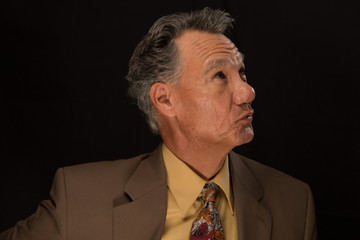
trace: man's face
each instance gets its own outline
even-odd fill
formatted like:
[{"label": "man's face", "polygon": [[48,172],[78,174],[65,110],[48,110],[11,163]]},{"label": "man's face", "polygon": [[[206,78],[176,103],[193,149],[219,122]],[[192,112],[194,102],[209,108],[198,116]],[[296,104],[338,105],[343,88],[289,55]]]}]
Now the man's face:
[{"label": "man's face", "polygon": [[196,31],[187,31],[180,36],[176,41],[179,51],[182,71],[179,83],[174,85],[174,97],[176,100],[176,114],[179,130],[185,137],[189,143],[204,144],[204,146],[214,145],[231,149],[237,146],[250,141],[253,139],[252,118],[253,111],[249,104],[254,100],[255,94],[254,90],[246,81],[246,77],[244,73],[243,55],[237,49],[233,43],[223,35],[219,34],[214,34]]}]

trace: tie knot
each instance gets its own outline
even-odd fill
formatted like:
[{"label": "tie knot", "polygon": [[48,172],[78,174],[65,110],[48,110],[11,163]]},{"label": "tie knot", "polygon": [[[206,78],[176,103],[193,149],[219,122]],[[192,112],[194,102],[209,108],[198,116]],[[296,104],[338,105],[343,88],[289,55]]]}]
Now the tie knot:
[{"label": "tie knot", "polygon": [[216,183],[212,182],[208,182],[210,183],[206,183],[204,187],[201,192],[201,197],[204,202],[205,206],[208,202],[215,202],[215,199],[219,191],[219,187]]}]

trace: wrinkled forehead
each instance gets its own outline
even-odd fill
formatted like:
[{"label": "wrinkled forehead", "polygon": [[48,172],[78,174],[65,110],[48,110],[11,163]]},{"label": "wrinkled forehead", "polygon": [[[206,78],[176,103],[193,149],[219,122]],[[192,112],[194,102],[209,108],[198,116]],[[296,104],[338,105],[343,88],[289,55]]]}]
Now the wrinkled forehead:
[{"label": "wrinkled forehead", "polygon": [[225,64],[229,63],[235,65],[243,65],[243,54],[239,52],[237,48],[233,42],[222,34],[216,34],[204,32],[194,31],[187,31],[180,36],[176,41],[181,57],[184,61],[188,61],[192,62],[196,61],[202,65],[207,66],[215,64]]}]

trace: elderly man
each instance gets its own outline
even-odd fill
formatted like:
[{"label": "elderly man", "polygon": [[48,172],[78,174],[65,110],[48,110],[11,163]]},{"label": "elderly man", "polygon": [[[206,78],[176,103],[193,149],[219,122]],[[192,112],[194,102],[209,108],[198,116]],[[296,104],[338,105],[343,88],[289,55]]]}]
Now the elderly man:
[{"label": "elderly man", "polygon": [[254,89],[248,84],[244,71],[243,56],[232,42],[224,35],[234,21],[224,12],[206,8],[200,11],[170,15],[160,18],[151,28],[148,33],[138,45],[130,61],[130,67],[127,79],[130,83],[130,95],[136,99],[139,107],[144,113],[152,130],[161,135],[163,142],[154,152],[126,160],[92,163],[62,168],[57,171],[51,192],[51,200],[43,201],[35,214],[0,235],[0,239],[62,239],[66,240],[115,239],[229,239],[253,240],[268,239],[288,240],[303,239],[316,239],[315,215],[311,192],[307,185],[291,177],[232,152],[232,148],[253,140],[251,103],[255,96]]}]

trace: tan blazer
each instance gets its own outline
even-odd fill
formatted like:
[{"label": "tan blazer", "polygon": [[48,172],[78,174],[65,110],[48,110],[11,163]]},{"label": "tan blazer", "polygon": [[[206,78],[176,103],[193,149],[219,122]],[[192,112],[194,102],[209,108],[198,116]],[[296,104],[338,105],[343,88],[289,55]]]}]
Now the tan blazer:
[{"label": "tan blazer", "polygon": [[[152,153],[139,156],[131,159],[91,163],[62,168],[57,171],[50,194],[51,200],[42,201],[35,214],[25,220],[18,222],[16,226],[0,234],[0,240],[10,239],[57,240],[152,240],[161,238],[166,216],[167,202],[167,195],[166,172],[163,161],[160,146]],[[239,240],[311,240],[316,239],[315,213],[311,192],[308,186],[302,182],[273,169],[231,152],[230,157],[230,168],[238,227]]]}]

